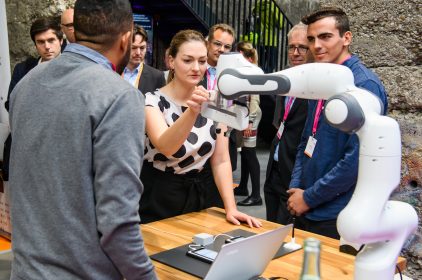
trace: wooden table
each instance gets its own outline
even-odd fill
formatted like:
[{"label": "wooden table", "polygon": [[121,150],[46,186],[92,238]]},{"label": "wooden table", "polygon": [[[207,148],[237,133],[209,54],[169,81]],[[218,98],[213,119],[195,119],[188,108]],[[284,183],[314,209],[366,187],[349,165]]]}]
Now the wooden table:
[{"label": "wooden table", "polygon": [[[225,217],[224,210],[219,208],[210,208],[199,212],[190,213],[159,221],[147,224],[141,225],[141,227],[146,249],[149,255],[180,246],[191,242],[193,235],[204,232],[214,235],[230,231],[239,228],[257,233],[261,233],[279,227],[280,225],[270,222],[262,220],[263,225],[260,229],[250,228],[244,225],[238,226],[233,225],[226,221]],[[296,243],[303,244],[304,239],[308,237],[315,237],[321,241],[321,275],[324,280],[353,279],[354,257],[350,255],[339,252],[339,241],[326,237],[299,230],[295,230]],[[303,249],[271,261],[263,275],[266,277],[281,276],[290,280],[299,279],[303,258]],[[196,277],[153,260],[159,278],[175,280],[199,279]],[[404,270],[406,266],[406,259],[399,257],[398,264],[401,270]],[[288,235],[286,242],[290,240]]]}]

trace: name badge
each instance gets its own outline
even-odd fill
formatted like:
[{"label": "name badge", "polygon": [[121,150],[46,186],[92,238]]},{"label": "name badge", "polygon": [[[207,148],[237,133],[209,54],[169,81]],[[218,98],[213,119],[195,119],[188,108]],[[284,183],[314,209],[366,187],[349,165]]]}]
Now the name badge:
[{"label": "name badge", "polygon": [[310,158],[312,158],[313,153],[316,145],[317,141],[313,136],[310,136],[307,143],[304,153]]},{"label": "name badge", "polygon": [[277,135],[278,139],[281,139],[281,137],[283,133],[285,126],[284,127],[284,122],[281,122],[281,123],[277,132]]}]

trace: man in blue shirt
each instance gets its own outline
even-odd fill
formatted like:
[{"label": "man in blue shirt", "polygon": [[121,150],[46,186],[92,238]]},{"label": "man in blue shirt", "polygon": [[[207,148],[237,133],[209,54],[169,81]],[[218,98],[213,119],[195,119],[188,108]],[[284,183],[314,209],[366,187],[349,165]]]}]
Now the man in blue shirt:
[{"label": "man in blue shirt", "polygon": [[[350,135],[332,127],[327,123],[322,113],[324,101],[309,101],[308,115],[298,150],[290,184],[289,197],[287,206],[291,214],[298,216],[296,227],[306,230],[335,238],[339,238],[336,226],[336,220],[339,213],[348,203],[354,191],[357,181],[359,150],[359,141],[356,135]],[[348,17],[342,9],[330,7],[318,10],[304,17],[301,21],[308,25],[307,36],[309,43],[309,48],[313,55],[316,62],[322,62],[340,64],[350,68],[353,73],[356,86],[370,91],[379,97],[384,106],[384,115],[387,111],[387,98],[385,90],[379,78],[362,64],[357,56],[351,54],[349,50],[353,35],[350,31]],[[311,143],[316,143],[312,150]]]},{"label": "man in blue shirt", "polygon": [[148,44],[148,35],[145,29],[139,25],[135,25],[133,33],[131,50],[130,59],[123,73],[123,78],[137,88],[144,94],[148,92],[153,92],[162,87],[166,84],[164,77],[164,73],[161,71],[152,67],[145,63],[145,57],[147,52]]}]

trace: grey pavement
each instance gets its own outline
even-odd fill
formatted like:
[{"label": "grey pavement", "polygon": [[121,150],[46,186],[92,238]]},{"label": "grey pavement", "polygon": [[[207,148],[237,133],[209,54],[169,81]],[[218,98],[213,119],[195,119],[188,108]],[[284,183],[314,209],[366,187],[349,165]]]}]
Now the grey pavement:
[{"label": "grey pavement", "polygon": [[0,252],[0,280],[6,280],[10,279],[11,269],[11,265],[12,255],[11,251],[3,251],[5,252]]}]

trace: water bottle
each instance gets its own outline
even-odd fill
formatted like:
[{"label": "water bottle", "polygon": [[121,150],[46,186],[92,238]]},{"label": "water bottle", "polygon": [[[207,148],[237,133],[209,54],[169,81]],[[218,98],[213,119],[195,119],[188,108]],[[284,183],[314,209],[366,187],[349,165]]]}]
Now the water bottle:
[{"label": "water bottle", "polygon": [[314,238],[307,238],[304,243],[304,256],[301,275],[299,280],[321,280],[320,273],[320,241]]}]

